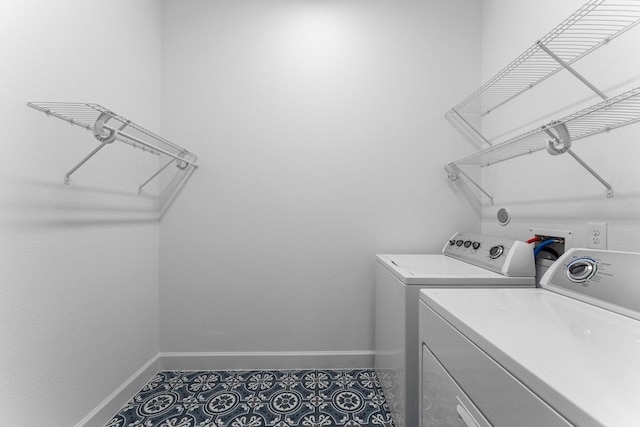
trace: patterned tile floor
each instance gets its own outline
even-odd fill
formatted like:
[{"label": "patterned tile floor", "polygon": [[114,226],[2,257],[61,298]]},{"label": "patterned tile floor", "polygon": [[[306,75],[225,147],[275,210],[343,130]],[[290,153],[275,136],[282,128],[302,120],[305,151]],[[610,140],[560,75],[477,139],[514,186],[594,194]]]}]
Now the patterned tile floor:
[{"label": "patterned tile floor", "polygon": [[355,427],[394,427],[379,382],[374,370],[278,370],[254,371],[161,371],[108,422],[105,427],[296,427],[329,427],[344,426]]}]

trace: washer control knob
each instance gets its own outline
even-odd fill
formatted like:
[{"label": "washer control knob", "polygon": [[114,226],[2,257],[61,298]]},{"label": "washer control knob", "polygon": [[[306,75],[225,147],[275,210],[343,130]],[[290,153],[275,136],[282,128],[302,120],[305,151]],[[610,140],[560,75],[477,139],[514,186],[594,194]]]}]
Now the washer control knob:
[{"label": "washer control knob", "polygon": [[461,246],[463,245],[463,240],[457,240],[456,242],[456,246],[460,247]]},{"label": "washer control knob", "polygon": [[464,242],[464,246],[465,248],[469,248],[471,246],[472,242],[469,240],[468,240]]},{"label": "washer control knob", "polygon": [[472,245],[473,249],[476,250],[480,248],[481,244],[480,242],[473,242]]},{"label": "washer control knob", "polygon": [[489,251],[489,255],[491,259],[495,259],[499,257],[503,254],[504,250],[504,246],[502,245],[497,245],[492,247],[491,247]]},{"label": "washer control knob", "polygon": [[589,279],[596,273],[597,269],[597,265],[594,259],[588,258],[579,258],[567,264],[566,274],[569,280],[576,283],[584,283]]},{"label": "washer control knob", "polygon": [[455,244],[455,240],[451,239],[450,241],[449,239],[449,244],[450,246],[454,246]]}]

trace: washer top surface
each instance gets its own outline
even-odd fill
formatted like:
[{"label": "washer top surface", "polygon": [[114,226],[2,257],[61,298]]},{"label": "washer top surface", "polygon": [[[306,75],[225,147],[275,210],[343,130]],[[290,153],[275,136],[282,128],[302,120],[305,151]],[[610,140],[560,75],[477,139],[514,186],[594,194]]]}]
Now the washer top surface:
[{"label": "washer top surface", "polygon": [[548,290],[537,289],[427,289],[421,291],[421,299],[430,307],[552,406],[573,405],[598,423],[609,426],[640,426],[640,325],[640,321]]},{"label": "washer top surface", "polygon": [[536,278],[530,277],[509,277],[442,254],[379,254],[376,261],[381,264],[403,283],[407,285],[460,286],[486,286],[490,287],[511,286],[533,286]]}]

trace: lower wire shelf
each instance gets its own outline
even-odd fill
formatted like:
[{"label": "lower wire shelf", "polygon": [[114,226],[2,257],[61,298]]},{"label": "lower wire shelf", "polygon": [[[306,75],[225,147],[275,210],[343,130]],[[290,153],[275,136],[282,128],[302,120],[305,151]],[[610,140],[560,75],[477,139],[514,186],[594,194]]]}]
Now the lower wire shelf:
[{"label": "lower wire shelf", "polygon": [[[613,192],[611,187],[571,150],[571,143],[578,140],[640,121],[640,86],[621,94],[557,120],[455,161],[444,166],[450,180],[456,180],[461,172],[464,177],[471,179],[459,167],[464,165],[487,166],[544,150],[554,155],[561,154],[567,152],[601,182],[608,189],[607,196],[612,198]],[[473,183],[491,198],[476,182]]]}]

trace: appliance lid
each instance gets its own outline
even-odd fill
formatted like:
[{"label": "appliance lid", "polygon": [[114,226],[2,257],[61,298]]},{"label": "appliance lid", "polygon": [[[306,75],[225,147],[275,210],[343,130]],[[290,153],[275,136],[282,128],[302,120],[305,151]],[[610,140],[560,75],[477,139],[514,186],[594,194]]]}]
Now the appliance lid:
[{"label": "appliance lid", "polygon": [[492,287],[509,285],[526,285],[531,286],[535,284],[535,277],[508,277],[480,267],[440,254],[378,254],[376,260],[403,283],[409,285],[479,285]]}]

